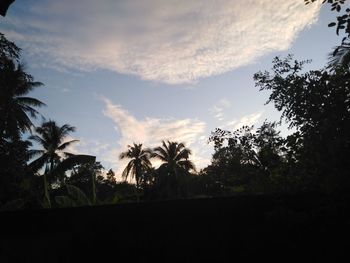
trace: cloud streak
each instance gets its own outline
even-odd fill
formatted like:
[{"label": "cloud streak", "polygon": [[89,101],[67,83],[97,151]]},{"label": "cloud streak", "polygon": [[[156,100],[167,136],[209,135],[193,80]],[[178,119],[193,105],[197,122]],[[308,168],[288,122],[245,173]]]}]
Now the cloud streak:
[{"label": "cloud streak", "polygon": [[42,0],[38,1],[29,1],[29,7],[6,20],[1,30],[15,41],[20,41],[26,52],[43,66],[65,69],[76,69],[84,71],[99,69],[107,69],[121,73],[139,76],[141,79],[175,84],[196,82],[200,78],[221,74],[250,63],[269,52],[285,50],[289,47],[300,31],[314,23],[318,16],[320,5],[312,5],[305,7],[303,1],[287,0],[216,0],[191,1],[183,0],[150,0],[144,3],[136,0],[124,1],[107,0],[102,2],[93,0],[76,1],[66,0],[57,1]]}]

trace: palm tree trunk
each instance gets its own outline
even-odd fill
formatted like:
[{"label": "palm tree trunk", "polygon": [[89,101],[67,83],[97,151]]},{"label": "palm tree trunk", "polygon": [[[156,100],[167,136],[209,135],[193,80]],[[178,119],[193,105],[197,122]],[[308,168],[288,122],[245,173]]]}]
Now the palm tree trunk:
[{"label": "palm tree trunk", "polygon": [[138,191],[139,187],[139,183],[141,171],[141,167],[140,169],[139,164],[136,169],[136,173],[135,177],[136,183],[136,195],[137,203],[139,203],[140,202],[139,197]]},{"label": "palm tree trunk", "polygon": [[50,159],[50,172],[52,172],[54,167],[54,160],[52,156]]},{"label": "palm tree trunk", "polygon": [[136,181],[136,192],[135,190],[136,194],[137,202],[138,204],[140,202],[139,197],[138,191],[139,187],[139,184],[137,179]]},{"label": "palm tree trunk", "polygon": [[95,174],[96,173],[92,172],[92,204],[95,205],[96,203],[96,187],[95,178]]},{"label": "palm tree trunk", "polygon": [[174,169],[175,178],[176,194],[176,198],[177,200],[180,196],[180,192],[181,182],[180,183],[181,178],[179,178],[178,170],[175,168]]},{"label": "palm tree trunk", "polygon": [[50,173],[52,179],[52,174],[54,167],[54,160],[52,156],[50,159]]},{"label": "palm tree trunk", "polygon": [[44,197],[47,207],[47,208],[51,208],[50,195],[49,197],[48,187],[46,175],[48,169],[45,169],[45,171],[43,175],[44,185]]}]

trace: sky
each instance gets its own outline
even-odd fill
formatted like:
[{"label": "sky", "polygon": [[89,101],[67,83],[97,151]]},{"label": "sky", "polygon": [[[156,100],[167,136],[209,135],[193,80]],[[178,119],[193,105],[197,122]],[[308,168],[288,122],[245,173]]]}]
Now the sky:
[{"label": "sky", "polygon": [[[340,42],[333,29],[326,26],[334,20],[336,14],[329,12],[327,6],[321,7],[320,2],[305,6],[303,0],[203,0],[199,1],[175,0],[122,1],[66,0],[57,1],[47,0],[16,0],[11,6],[5,18],[0,17],[0,31],[23,49],[23,61],[28,72],[45,85],[32,92],[30,96],[37,98],[48,105],[39,111],[45,118],[54,120],[60,125],[67,123],[76,127],[77,131],[66,139],[78,139],[79,143],[68,149],[73,153],[96,155],[106,169],[113,168],[118,176],[125,167],[125,161],[119,161],[119,154],[134,142],[149,147],[159,146],[162,140],[172,140],[185,143],[192,151],[192,158],[198,170],[210,163],[213,147],[207,141],[211,131],[218,127],[232,131],[243,125],[259,126],[264,120],[277,121],[281,117],[272,104],[264,105],[270,94],[258,90],[253,81],[253,74],[261,70],[270,70],[273,57],[294,54],[298,60],[313,59],[311,67],[317,69],[323,67],[332,48]],[[284,124],[281,128],[282,136],[290,132]],[[40,126],[40,117],[35,123]]]}]

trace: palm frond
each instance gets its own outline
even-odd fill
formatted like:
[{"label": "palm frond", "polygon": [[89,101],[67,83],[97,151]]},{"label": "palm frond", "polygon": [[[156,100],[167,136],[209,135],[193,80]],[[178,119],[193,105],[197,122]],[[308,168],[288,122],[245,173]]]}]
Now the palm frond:
[{"label": "palm frond", "polygon": [[161,147],[158,147],[154,148],[151,156],[154,158],[156,158],[166,161],[168,158],[168,151],[165,149]]},{"label": "palm frond", "polygon": [[188,171],[191,170],[195,171],[196,170],[195,166],[193,162],[188,160],[183,160],[178,162],[179,166]]},{"label": "palm frond", "polygon": [[26,113],[30,113],[29,114],[32,118],[36,118],[39,113],[37,110],[29,106],[25,105],[20,105],[21,110]]},{"label": "palm frond", "polygon": [[151,162],[148,157],[144,156],[145,157],[141,159],[142,165],[143,166],[149,168],[152,166]]},{"label": "palm frond", "polygon": [[121,159],[121,160],[126,158],[130,158],[131,157],[130,152],[131,151],[125,151],[127,152],[123,152],[119,155],[119,159]]},{"label": "palm frond", "polygon": [[73,132],[77,129],[74,127],[69,125],[69,124],[65,124],[59,128],[59,134],[63,137],[67,136],[70,132]]},{"label": "palm frond", "polygon": [[15,93],[16,96],[22,96],[27,94],[31,91],[38,87],[43,86],[43,83],[39,82],[23,82],[21,86],[21,84],[17,86]]},{"label": "palm frond", "polygon": [[65,158],[68,158],[73,156],[76,155],[68,152],[63,152],[63,156],[64,154]]},{"label": "palm frond", "polygon": [[20,110],[17,111],[17,117],[16,115],[17,120],[17,124],[19,129],[23,132],[29,131],[30,132],[32,127],[34,127],[34,125],[24,111]]},{"label": "palm frond", "polygon": [[176,155],[174,159],[176,160],[174,161],[179,161],[183,159],[188,159],[189,157],[190,154],[191,156],[191,151],[189,149],[185,148],[183,149],[179,152]]},{"label": "palm frond", "polygon": [[49,159],[49,156],[48,155],[44,153],[42,156],[35,160],[31,162],[28,166],[33,172],[38,172],[45,164]]},{"label": "palm frond", "polygon": [[46,142],[44,139],[37,135],[32,135],[28,137],[28,139],[34,141],[39,144],[43,147],[45,148]]},{"label": "palm frond", "polygon": [[134,165],[132,164],[134,164],[134,160],[131,160],[127,165],[123,171],[122,173],[122,177],[125,181],[128,177],[128,176]]},{"label": "palm frond", "polygon": [[43,155],[45,152],[44,150],[40,150],[30,149],[32,150],[28,150],[27,154],[29,159],[31,159],[39,155]]},{"label": "palm frond", "polygon": [[29,106],[38,107],[46,106],[46,104],[37,99],[29,97],[16,97],[15,100],[18,104]]},{"label": "palm frond", "polygon": [[57,150],[61,151],[65,149],[67,147],[73,143],[78,142],[80,141],[78,140],[72,140],[67,142],[66,142],[57,147]]}]

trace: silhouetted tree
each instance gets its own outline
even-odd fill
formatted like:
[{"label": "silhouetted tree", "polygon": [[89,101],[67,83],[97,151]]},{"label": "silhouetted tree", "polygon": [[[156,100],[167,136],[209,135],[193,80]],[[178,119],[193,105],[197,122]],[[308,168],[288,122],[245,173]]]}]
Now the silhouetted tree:
[{"label": "silhouetted tree", "polygon": [[152,165],[150,161],[150,150],[148,149],[144,149],[142,148],[142,144],[135,144],[134,142],[133,146],[128,145],[128,149],[127,151],[120,154],[120,159],[131,159],[124,170],[122,174],[122,177],[126,180],[130,174],[132,178],[135,178],[137,188],[139,188],[139,186],[142,180],[143,180],[143,176],[147,170],[149,170],[152,166]]},{"label": "silhouetted tree", "polygon": [[33,156],[38,154],[40,157],[31,163],[31,166],[38,170],[46,164],[48,166],[48,170],[52,171],[57,163],[59,163],[62,157],[60,154],[68,156],[72,155],[64,150],[73,143],[77,142],[78,140],[65,141],[66,138],[70,133],[75,131],[75,127],[65,124],[62,126],[58,126],[55,121],[50,120],[45,122],[39,127],[35,128],[36,135],[32,135],[28,138],[34,141],[40,145],[42,149],[31,150],[30,152]]},{"label": "silhouetted tree", "polygon": [[32,192],[29,188],[32,183],[34,178],[32,173],[27,168],[26,163],[31,157],[27,150],[31,142],[21,140],[22,132],[29,131],[34,127],[29,117],[36,117],[38,113],[35,108],[45,105],[36,99],[27,96],[28,93],[36,87],[43,85],[38,82],[34,82],[33,77],[25,72],[20,62],[20,49],[12,42],[6,39],[4,35],[0,33],[0,165],[0,202],[4,203],[12,199],[19,198],[24,198],[25,192]]},{"label": "silhouetted tree", "polygon": [[[50,207],[50,200],[48,190],[49,185],[48,182],[53,183],[59,183],[63,185],[65,178],[65,173],[52,173],[55,167],[60,163],[62,156],[59,154],[63,154],[67,156],[71,156],[71,154],[63,151],[69,146],[78,140],[73,140],[64,142],[65,138],[70,134],[68,133],[75,131],[75,128],[67,124],[62,126],[58,126],[55,121],[50,120],[50,121],[45,122],[39,127],[35,128],[36,135],[32,135],[28,138],[34,141],[40,145],[43,149],[32,149],[29,151],[32,157],[39,156],[36,160],[32,161],[29,165],[32,170],[36,172],[45,166],[45,170],[43,174],[44,186],[44,192],[46,201]],[[46,177],[49,175],[49,178]]]},{"label": "silhouetted tree", "polygon": [[104,183],[104,178],[102,175],[104,168],[100,162],[92,162],[94,163],[81,164],[75,167],[72,172],[68,180],[69,184],[73,184],[81,189],[91,197],[90,199],[92,204],[96,204],[97,200],[98,185]]},{"label": "silhouetted tree", "polygon": [[186,195],[186,182],[187,176],[191,170],[195,170],[195,167],[192,161],[188,160],[191,152],[183,143],[174,142],[170,141],[162,141],[162,146],[154,148],[152,153],[152,157],[158,159],[162,161],[162,163],[158,169],[159,173],[159,177],[156,180],[157,187],[164,192],[165,195],[178,197],[181,193]]},{"label": "silhouetted tree", "polygon": [[114,171],[111,169],[110,168],[106,175],[106,179],[105,181],[110,184],[116,184],[116,180]]},{"label": "silhouetted tree", "polygon": [[317,187],[322,186],[323,190],[330,191],[350,186],[350,181],[347,175],[349,168],[348,156],[350,156],[350,90],[349,86],[350,80],[350,71],[341,67],[330,73],[325,70],[314,70],[303,73],[303,66],[305,62],[294,61],[291,55],[282,61],[279,57],[274,59],[272,72],[258,72],[254,77],[257,86],[262,90],[269,90],[271,94],[267,103],[273,102],[278,111],[282,112],[282,118],[289,122],[290,127],[294,127],[298,131],[287,138],[288,146],[292,151],[289,155],[294,157],[304,174],[308,176],[309,187]]},{"label": "silhouetted tree", "polygon": [[137,191],[138,191],[140,184],[144,179],[144,176],[147,171],[152,167],[152,165],[149,159],[150,157],[150,150],[148,149],[144,149],[142,148],[142,144],[138,144],[134,143],[133,146],[128,145],[128,149],[126,152],[122,152],[119,157],[120,159],[124,159],[126,158],[131,159],[125,168],[122,174],[122,177],[126,180],[130,174],[132,178],[135,178],[136,184],[136,192],[137,200],[139,203],[139,195]]},{"label": "silhouetted tree", "polygon": [[282,191],[281,184],[281,173],[285,160],[284,156],[286,149],[284,140],[276,129],[277,125],[275,122],[271,123],[265,121],[255,132],[252,127],[244,126],[234,132],[218,129],[211,133],[209,141],[214,143],[214,152],[211,164],[201,171],[200,175],[206,182],[206,191],[215,195],[224,194],[230,194],[240,192],[259,192]]},{"label": "silhouetted tree", "polygon": [[41,86],[42,83],[33,81],[33,77],[24,72],[22,65],[18,64],[17,66],[13,60],[5,59],[1,61],[0,70],[0,131],[1,141],[5,138],[19,139],[22,132],[30,131],[34,126],[29,117],[29,116],[34,118],[39,114],[35,108],[36,107],[40,107],[46,105],[37,99],[25,96],[26,95],[35,88]]}]

